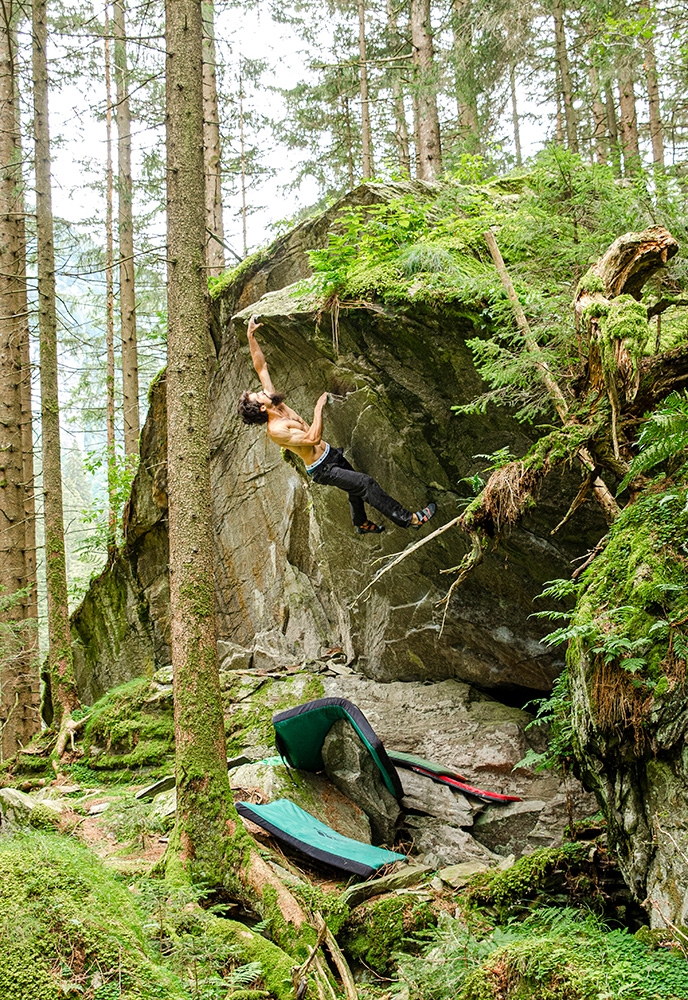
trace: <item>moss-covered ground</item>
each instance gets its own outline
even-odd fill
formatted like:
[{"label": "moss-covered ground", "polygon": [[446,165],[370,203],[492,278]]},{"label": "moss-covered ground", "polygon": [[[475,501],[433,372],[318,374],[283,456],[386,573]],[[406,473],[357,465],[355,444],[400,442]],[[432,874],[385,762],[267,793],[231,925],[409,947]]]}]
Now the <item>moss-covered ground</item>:
[{"label": "moss-covered ground", "polygon": [[[133,763],[131,753],[145,742],[169,746],[170,705],[153,683],[143,679],[111,691],[94,709],[76,744],[84,759],[94,746],[111,759],[104,770],[74,761],[50,792],[67,804],[57,831],[51,815],[48,831],[31,829],[0,840],[0,924],[7,942],[0,957],[0,995],[25,1000],[50,1000],[73,995],[89,1000],[266,1000],[291,996],[291,967],[306,957],[302,949],[292,958],[271,942],[271,919],[253,929],[233,918],[237,914],[226,895],[205,900],[203,890],[172,888],[154,876],[172,820],[163,818],[160,802],[138,801],[134,792],[169,761],[165,755],[149,763]],[[386,1000],[408,987],[416,1000],[614,1000],[688,997],[688,965],[669,943],[647,933],[642,938],[606,925],[608,886],[598,859],[605,849],[575,842],[561,848],[538,851],[507,869],[476,876],[460,891],[427,883],[418,889],[380,896],[350,909],[342,899],[343,884],[330,881],[263,845],[263,855],[290,869],[289,886],[308,912],[321,912],[360,981],[364,1000]],[[320,679],[306,674],[279,680],[271,678],[228,715],[235,751],[267,741],[271,711],[319,694]],[[242,682],[236,678],[225,685],[225,698],[236,697]],[[91,806],[100,803],[108,808],[92,815]],[[24,772],[13,775],[17,784],[27,779]],[[624,992],[624,980],[637,992]]]}]

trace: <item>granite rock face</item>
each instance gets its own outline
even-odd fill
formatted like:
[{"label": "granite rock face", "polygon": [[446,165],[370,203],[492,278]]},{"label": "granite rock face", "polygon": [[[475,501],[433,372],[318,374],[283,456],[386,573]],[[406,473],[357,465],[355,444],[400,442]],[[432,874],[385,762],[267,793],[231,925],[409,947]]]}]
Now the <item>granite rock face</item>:
[{"label": "granite rock face", "polygon": [[[601,534],[595,511],[580,510],[552,540],[550,530],[561,519],[578,487],[575,476],[554,477],[536,510],[479,568],[453,599],[441,637],[439,602],[451,581],[440,572],[458,563],[467,550],[466,536],[456,527],[417,551],[356,601],[384,559],[419,539],[389,522],[383,535],[362,537],[353,533],[345,494],[312,483],[299,463],[287,463],[260,427],[245,427],[236,416],[236,400],[244,388],[257,386],[245,339],[247,317],[255,310],[264,324],[258,333],[276,385],[308,420],[322,390],[331,393],[325,412],[325,438],[411,510],[435,498],[439,512],[423,534],[456,516],[458,501],[469,494],[461,479],[485,468],[483,456],[505,447],[521,455],[533,436],[507,414],[493,409],[485,416],[455,416],[450,407],[473,399],[482,388],[466,341],[480,329],[480,312],[437,310],[419,304],[391,307],[357,305],[340,309],[336,338],[329,319],[293,284],[309,273],[307,250],[323,246],[344,204],[369,205],[412,191],[431,199],[433,186],[411,181],[405,185],[365,184],[323,215],[300,226],[239,268],[213,304],[211,330],[217,354],[210,389],[211,467],[215,531],[217,616],[220,640],[242,648],[266,669],[302,663],[338,647],[358,672],[381,681],[454,678],[496,691],[547,691],[563,663],[539,641],[549,626],[529,617],[544,581],[567,574],[571,561]],[[126,550],[92,588],[74,619],[80,689],[86,703],[126,676],[137,676],[169,661],[166,507],[165,382],[161,377],[152,388],[150,412],[142,435],[140,467],[125,515]]]}]

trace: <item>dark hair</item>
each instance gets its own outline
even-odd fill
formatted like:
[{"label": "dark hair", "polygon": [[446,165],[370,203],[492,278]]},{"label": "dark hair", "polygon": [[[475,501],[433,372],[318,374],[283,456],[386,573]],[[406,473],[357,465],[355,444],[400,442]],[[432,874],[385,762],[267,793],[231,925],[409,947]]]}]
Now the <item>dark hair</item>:
[{"label": "dark hair", "polygon": [[244,423],[248,425],[255,424],[265,424],[268,420],[268,415],[265,409],[261,409],[261,405],[256,399],[250,399],[250,391],[243,391],[239,399],[237,409],[239,415]]},{"label": "dark hair", "polygon": [[[242,393],[239,399],[237,409],[239,415],[245,424],[263,424],[268,422],[268,415],[266,411],[260,408],[262,404],[257,401],[249,398],[251,394],[248,390]],[[278,406],[283,402],[284,396],[278,393],[267,394],[273,405]]]}]

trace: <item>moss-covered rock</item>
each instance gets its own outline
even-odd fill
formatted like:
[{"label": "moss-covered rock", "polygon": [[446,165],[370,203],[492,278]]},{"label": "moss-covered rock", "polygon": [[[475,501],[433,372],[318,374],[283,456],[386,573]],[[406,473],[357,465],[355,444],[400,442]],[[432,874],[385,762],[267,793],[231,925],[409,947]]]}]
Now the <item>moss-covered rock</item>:
[{"label": "moss-covered rock", "polygon": [[76,995],[102,1000],[117,996],[127,1000],[188,1000],[189,994],[177,977],[160,966],[149,954],[141,918],[130,895],[86,848],[68,838],[36,833],[0,839],[0,927],[4,943],[0,955],[0,996],[25,1000],[61,1000],[66,995]]},{"label": "moss-covered rock", "polygon": [[153,769],[152,773],[173,768],[174,742],[174,727],[171,691],[164,697],[160,698],[160,691],[146,678],[139,678],[111,690],[94,706],[84,729],[83,747],[85,752],[84,763],[100,775],[110,772],[119,775],[119,781],[141,768]]},{"label": "moss-covered rock", "polygon": [[367,901],[354,909],[342,927],[338,939],[346,955],[355,962],[362,962],[381,975],[387,974],[394,966],[396,953],[403,951],[412,953],[420,949],[419,933],[436,924],[437,914],[428,903],[410,893],[388,896]]}]

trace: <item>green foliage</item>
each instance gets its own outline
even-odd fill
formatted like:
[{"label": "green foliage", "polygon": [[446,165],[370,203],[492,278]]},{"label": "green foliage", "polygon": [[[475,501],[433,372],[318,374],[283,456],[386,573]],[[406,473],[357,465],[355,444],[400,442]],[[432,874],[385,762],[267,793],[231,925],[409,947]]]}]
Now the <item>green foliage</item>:
[{"label": "green foliage", "polygon": [[[459,305],[472,309],[477,336],[469,342],[478,370],[488,384],[487,392],[459,412],[483,413],[489,403],[515,406],[518,417],[527,421],[551,411],[551,403],[541,384],[538,365],[545,361],[565,379],[579,365],[571,303],[577,274],[587,271],[580,285],[597,290],[600,282],[587,269],[619,234],[656,222],[643,187],[621,187],[606,166],[592,165],[558,146],[541,152],[527,177],[518,177],[517,192],[509,190],[508,182],[444,181],[435,196],[409,194],[385,204],[346,209],[326,248],[309,254],[315,275],[308,285],[323,297],[378,299],[392,303],[428,303],[436,307]],[[488,228],[497,229],[499,245],[531,326],[542,348],[538,354],[522,351],[522,337],[515,326],[512,310],[482,236]],[[643,350],[648,330],[644,306],[622,295],[606,325],[610,336],[623,336],[636,360]],[[678,222],[679,197],[667,207],[667,222]]]},{"label": "green foliage", "polygon": [[682,463],[688,459],[688,390],[682,393],[676,392],[671,393],[657,410],[650,414],[638,440],[639,454],[634,458],[629,472],[619,487],[618,492],[622,492],[631,480],[667,462]]},{"label": "green foliage", "polygon": [[421,957],[399,956],[399,976],[415,1000],[603,1000],[661,1000],[684,1000],[688,995],[688,963],[678,954],[652,950],[624,930],[610,930],[595,916],[578,911],[542,908],[521,922],[497,928],[484,938],[475,937],[462,922],[444,916]]},{"label": "green foliage", "polygon": [[[120,449],[111,457],[104,451],[89,452],[84,459],[84,466],[89,473],[95,474],[102,470],[106,471],[108,486],[107,493],[96,497],[82,513],[82,523],[90,527],[90,532],[80,540],[79,549],[82,556],[105,555],[110,545],[120,546],[123,542],[122,527],[122,513],[131,493],[131,489],[138,467],[138,461],[124,455]],[[110,522],[110,503],[114,512],[115,536],[111,539]]]},{"label": "green foliage", "polygon": [[659,492],[648,491],[623,510],[610,529],[606,547],[584,574],[576,607],[569,626],[556,630],[546,638],[551,645],[570,641],[569,655],[575,659],[583,649],[591,654],[595,661],[615,665],[634,676],[634,684],[660,695],[667,690],[666,669],[672,669],[676,658],[685,660],[688,643],[685,621],[688,616],[688,567],[684,548],[688,535],[688,484],[677,484]]}]

